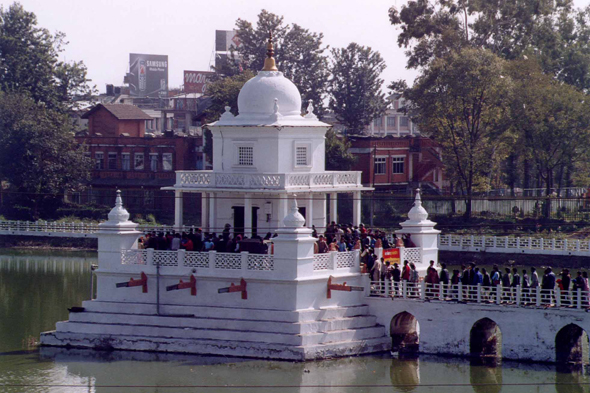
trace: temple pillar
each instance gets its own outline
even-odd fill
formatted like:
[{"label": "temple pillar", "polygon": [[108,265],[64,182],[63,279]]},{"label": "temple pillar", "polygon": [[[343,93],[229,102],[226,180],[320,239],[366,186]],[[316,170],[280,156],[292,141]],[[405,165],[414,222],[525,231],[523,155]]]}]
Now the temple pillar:
[{"label": "temple pillar", "polygon": [[353,225],[357,226],[360,225],[361,221],[361,191],[356,191],[354,192],[353,193]]},{"label": "temple pillar", "polygon": [[183,192],[180,190],[175,190],[175,222],[174,226],[177,231],[182,232],[183,220]]},{"label": "temple pillar", "polygon": [[337,206],[338,202],[337,197],[337,193],[331,193],[330,196],[330,221],[334,221],[334,222],[338,223]]},{"label": "temple pillar", "polygon": [[313,224],[314,226],[314,219],[313,198],[314,194],[310,193],[308,197],[307,209],[306,214],[306,227],[311,228]]},{"label": "temple pillar", "polygon": [[244,235],[249,238],[253,237],[252,236],[252,205],[251,194],[244,194]]}]

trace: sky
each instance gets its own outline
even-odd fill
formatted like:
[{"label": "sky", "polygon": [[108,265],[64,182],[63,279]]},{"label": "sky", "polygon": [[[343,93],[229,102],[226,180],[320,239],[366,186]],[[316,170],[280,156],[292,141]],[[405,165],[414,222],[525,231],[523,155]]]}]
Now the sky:
[{"label": "sky", "polygon": [[[286,24],[295,23],[311,31],[324,34],[324,44],[334,48],[344,47],[353,42],[369,47],[380,52],[388,66],[382,75],[386,85],[395,80],[404,79],[411,83],[417,75],[416,70],[407,70],[405,51],[397,46],[398,29],[390,24],[387,10],[392,6],[401,7],[407,0],[298,0],[294,1],[276,0],[140,0],[19,0],[25,9],[37,15],[39,26],[47,28],[52,32],[60,31],[66,34],[68,45],[61,55],[62,60],[73,61],[82,60],[88,68],[88,75],[100,92],[104,92],[106,84],[122,85],[124,76],[128,69],[129,53],[168,54],[169,70],[169,87],[179,87],[183,82],[183,70],[208,71],[213,59],[215,35],[215,30],[232,30],[238,18],[255,23],[258,15],[262,9],[283,16]],[[573,0],[578,8],[590,4],[590,0]],[[7,8],[13,1],[0,0],[0,4]]]}]

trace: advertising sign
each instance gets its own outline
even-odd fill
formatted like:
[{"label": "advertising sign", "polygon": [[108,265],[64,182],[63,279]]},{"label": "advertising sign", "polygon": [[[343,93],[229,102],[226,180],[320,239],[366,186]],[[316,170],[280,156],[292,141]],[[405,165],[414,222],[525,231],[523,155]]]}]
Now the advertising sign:
[{"label": "advertising sign", "polygon": [[383,252],[383,257],[385,262],[389,261],[391,264],[396,263],[400,263],[400,252],[399,248],[393,248],[391,249],[384,249]]},{"label": "advertising sign", "polygon": [[184,93],[199,93],[204,94],[208,80],[214,73],[213,72],[195,71],[190,71],[184,70]]},{"label": "advertising sign", "polygon": [[136,54],[131,52],[129,63],[130,66],[127,81],[130,87],[130,95],[138,97],[158,97],[162,98],[167,97],[168,91],[168,55]]},{"label": "advertising sign", "polygon": [[233,47],[236,49],[241,45],[241,41],[237,35],[235,30],[216,30],[215,50],[218,52],[230,51],[230,48]]}]

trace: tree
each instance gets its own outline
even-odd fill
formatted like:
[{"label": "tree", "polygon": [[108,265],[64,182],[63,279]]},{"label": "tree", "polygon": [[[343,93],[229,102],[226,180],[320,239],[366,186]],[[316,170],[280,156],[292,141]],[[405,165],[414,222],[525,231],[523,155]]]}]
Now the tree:
[{"label": "tree", "polygon": [[[587,146],[590,142],[590,110],[586,95],[569,85],[562,83],[543,73],[540,66],[534,59],[511,62],[509,70],[514,82],[514,94],[511,103],[511,115],[512,123],[520,142],[516,144],[523,147],[526,159],[533,163],[537,172],[544,183],[547,196],[551,195],[555,188],[555,177],[563,178],[564,174],[571,176],[574,167],[579,160],[583,159],[588,152]],[[549,199],[545,205],[545,216],[549,217],[551,209]]]},{"label": "tree", "polygon": [[54,37],[48,30],[37,26],[37,19],[34,13],[25,11],[19,3],[14,3],[7,9],[0,8],[0,91],[26,93],[37,102],[42,102],[51,109],[56,109],[64,112],[74,108],[76,99],[88,99],[95,89],[88,86],[87,70],[82,62],[67,63],[58,61],[59,54],[66,43],[64,34],[59,32]]},{"label": "tree", "polygon": [[325,165],[325,170],[334,170],[345,171],[350,170],[356,161],[356,157],[349,152],[351,146],[350,142],[344,137],[337,134],[337,133],[330,129],[326,134],[325,153],[326,158]]},{"label": "tree", "polygon": [[322,46],[323,34],[313,33],[297,24],[283,25],[283,18],[262,9],[255,28],[250,22],[240,19],[236,22],[237,35],[241,41],[241,45],[236,53],[241,57],[243,68],[256,72],[263,68],[269,34],[272,33],[275,50],[275,57],[278,69],[297,86],[302,96],[302,113],[306,107],[309,101],[313,101],[316,115],[321,118],[325,111],[323,100],[326,92],[328,77],[328,64],[327,57],[324,53],[328,47]]},{"label": "tree", "polygon": [[413,0],[402,6],[400,10],[395,7],[390,7],[389,14],[391,23],[402,28],[398,38],[398,46],[407,48],[408,68],[418,68],[425,67],[434,59],[452,51],[467,47],[484,48],[507,60],[517,59],[525,56],[538,58],[544,72],[550,73],[559,79],[580,89],[590,88],[590,28],[588,21],[590,14],[590,6],[584,10],[575,10],[572,0],[555,1],[535,0],[495,1],[485,0]]},{"label": "tree", "polygon": [[30,204],[33,209],[34,218],[38,217],[40,207],[46,202],[58,200],[64,191],[76,189],[81,183],[87,181],[92,164],[90,159],[84,156],[83,147],[76,144],[67,116],[36,102],[26,94],[0,92],[0,180],[9,182],[14,192],[23,193],[21,200],[23,204]]},{"label": "tree", "polygon": [[451,52],[432,61],[417,79],[413,87],[406,91],[406,97],[410,103],[411,108],[416,114],[414,119],[418,124],[422,133],[429,135],[442,146],[446,165],[446,173],[450,180],[456,184],[464,197],[466,205],[465,218],[471,218],[471,202],[474,191],[488,188],[492,176],[505,156],[512,138],[509,129],[509,107],[512,83],[510,78],[505,72],[505,62],[487,50],[475,49],[463,49],[457,52]]},{"label": "tree", "polygon": [[387,106],[384,93],[380,92],[384,81],[379,77],[386,66],[378,51],[374,51],[369,47],[361,46],[355,43],[350,43],[347,48],[332,49],[331,72],[331,77],[329,81],[330,107],[334,112],[338,121],[346,127],[348,133],[359,134],[377,117],[385,113]]}]

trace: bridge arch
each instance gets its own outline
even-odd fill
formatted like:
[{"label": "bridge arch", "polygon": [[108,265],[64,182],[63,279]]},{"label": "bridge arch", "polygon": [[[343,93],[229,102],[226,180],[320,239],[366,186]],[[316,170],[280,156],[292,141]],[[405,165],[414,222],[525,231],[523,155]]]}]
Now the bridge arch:
[{"label": "bridge arch", "polygon": [[488,318],[482,318],[474,323],[470,332],[470,354],[472,357],[501,358],[502,342],[502,334],[499,327],[496,322]]},{"label": "bridge arch", "polygon": [[419,347],[419,324],[415,316],[405,311],[394,315],[390,323],[390,335],[392,338],[392,351],[407,352],[417,352]]},{"label": "bridge arch", "polygon": [[570,323],[558,331],[555,341],[556,357],[556,362],[559,363],[580,364],[584,365],[590,363],[589,337],[585,330],[576,324]]}]

